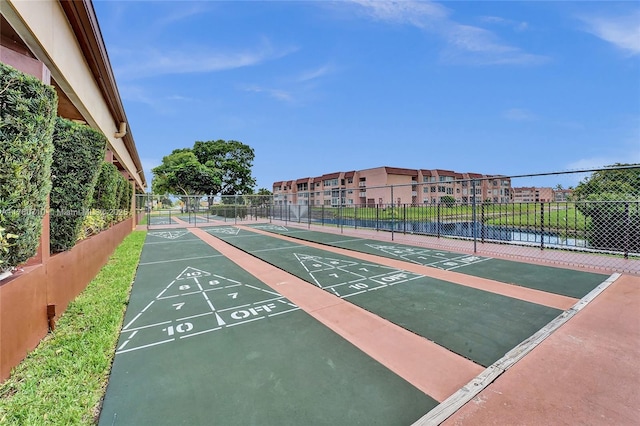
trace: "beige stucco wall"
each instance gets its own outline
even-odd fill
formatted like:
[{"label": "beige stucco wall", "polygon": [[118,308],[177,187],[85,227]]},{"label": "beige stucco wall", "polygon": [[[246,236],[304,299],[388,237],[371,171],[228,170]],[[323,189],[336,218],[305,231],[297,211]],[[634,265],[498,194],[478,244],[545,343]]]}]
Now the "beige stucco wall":
[{"label": "beige stucco wall", "polygon": [[91,127],[98,129],[105,134],[109,142],[110,148],[141,188],[143,185],[134,163],[122,140],[113,136],[117,130],[116,118],[112,116],[97,84],[94,79],[67,19],[58,1],[52,0],[0,0],[0,12],[23,39],[35,56],[44,63],[51,73],[52,77],[69,98]]}]

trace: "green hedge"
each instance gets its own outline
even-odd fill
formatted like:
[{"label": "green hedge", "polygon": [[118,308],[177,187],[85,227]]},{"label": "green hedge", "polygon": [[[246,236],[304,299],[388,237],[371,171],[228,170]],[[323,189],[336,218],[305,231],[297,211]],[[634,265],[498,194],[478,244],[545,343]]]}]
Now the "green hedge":
[{"label": "green hedge", "polygon": [[95,187],[92,208],[101,210],[105,213],[107,225],[115,221],[116,213],[119,203],[118,198],[117,200],[119,179],[121,176],[117,168],[114,164],[103,162],[100,171]]},{"label": "green hedge", "polygon": [[129,217],[130,209],[131,192],[130,190],[131,186],[130,182],[119,173],[116,199],[117,213],[116,217],[117,221],[121,221]]},{"label": "green hedge", "polygon": [[227,218],[238,218],[242,219],[246,218],[247,214],[247,206],[243,205],[227,205],[223,204],[221,205],[215,205],[210,208],[210,214],[216,216]]},{"label": "green hedge", "polygon": [[0,62],[0,227],[5,228],[7,232],[18,236],[6,252],[0,252],[0,259],[2,266],[17,266],[36,254],[42,229],[41,223],[45,212],[46,202],[51,186],[50,175],[53,147],[52,138],[57,108],[57,96],[53,88]]},{"label": "green hedge", "polygon": [[53,139],[54,147],[52,170],[52,188],[50,198],[50,245],[52,253],[68,250],[74,246],[79,236],[83,222],[89,210],[100,166],[104,159],[107,140],[103,134],[85,125],[80,124],[61,118],[57,118]]}]

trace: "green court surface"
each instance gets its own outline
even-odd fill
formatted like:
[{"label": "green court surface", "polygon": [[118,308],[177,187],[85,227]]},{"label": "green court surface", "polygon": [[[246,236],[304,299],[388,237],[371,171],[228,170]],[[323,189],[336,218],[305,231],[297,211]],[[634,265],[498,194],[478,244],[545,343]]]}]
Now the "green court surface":
[{"label": "green court surface", "polygon": [[165,225],[178,224],[172,217],[168,215],[166,216],[159,216],[151,215],[153,216],[149,216],[148,224],[151,225]]},{"label": "green court surface", "polygon": [[354,424],[409,425],[437,405],[436,401],[418,390],[307,314],[285,298],[185,230],[169,230],[148,232],[124,321],[99,421],[99,425],[213,425]]},{"label": "green court surface", "polygon": [[382,317],[387,319],[483,366],[489,366],[560,314],[560,310],[452,283],[401,270],[363,261],[301,244],[232,227],[214,227],[204,229],[209,233],[245,251],[302,279]]},{"label": "green court surface", "polygon": [[333,234],[269,224],[248,225],[259,229],[308,241],[414,263],[446,270],[451,270],[465,274],[576,298],[582,298],[607,278],[607,275],[565,269],[533,264],[476,256],[420,247]]}]

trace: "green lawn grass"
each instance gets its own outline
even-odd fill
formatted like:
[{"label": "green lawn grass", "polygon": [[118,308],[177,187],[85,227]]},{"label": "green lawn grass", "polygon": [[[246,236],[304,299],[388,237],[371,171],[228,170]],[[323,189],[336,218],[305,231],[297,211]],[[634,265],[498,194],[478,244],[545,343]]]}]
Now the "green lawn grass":
[{"label": "green lawn grass", "polygon": [[[550,205],[546,204],[543,218],[541,218],[540,205],[536,203],[510,204],[480,204],[476,206],[475,220],[491,225],[497,225],[527,228],[538,228],[543,219],[545,229],[572,232],[583,232],[588,227],[589,219],[573,206],[561,203]],[[473,207],[469,205],[455,205],[451,207],[443,205],[405,206],[399,206],[382,208],[370,207],[326,207],[322,208],[314,207],[311,211],[315,218],[326,217],[324,218],[364,219],[386,221],[394,220],[398,221],[463,222],[473,220]]]},{"label": "green lawn grass", "polygon": [[147,225],[148,223],[148,215],[147,213],[143,213],[140,217],[138,224],[139,225]]},{"label": "green lawn grass", "polygon": [[0,425],[91,425],[96,423],[102,398],[104,394],[130,290],[135,274],[146,232],[135,231],[124,240],[85,291],[73,301],[57,323],[55,331],[47,335],[19,366],[15,368],[10,378],[0,385]]}]

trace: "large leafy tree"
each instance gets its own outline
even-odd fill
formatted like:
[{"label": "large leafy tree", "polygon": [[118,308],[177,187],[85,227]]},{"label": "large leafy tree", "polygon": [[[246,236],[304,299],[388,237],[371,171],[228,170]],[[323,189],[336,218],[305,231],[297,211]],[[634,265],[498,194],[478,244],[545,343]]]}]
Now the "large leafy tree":
[{"label": "large leafy tree", "polygon": [[215,194],[219,192],[221,187],[221,171],[209,165],[201,164],[193,152],[189,149],[176,149],[169,155],[164,157],[161,165],[153,169],[154,178],[152,184],[152,189],[155,194],[163,194],[172,193],[178,195],[202,195]]},{"label": "large leafy tree", "polygon": [[579,210],[590,219],[588,226],[589,234],[588,238],[590,246],[596,248],[626,252],[633,251],[640,251],[640,164],[618,164],[612,165],[610,169],[595,172],[578,184],[573,193],[573,197]]},{"label": "large leafy tree", "polygon": [[590,200],[617,199],[621,196],[629,197],[637,199],[640,195],[640,164],[622,164],[618,163],[613,165],[609,169],[597,171],[585,179],[577,185],[573,192],[574,199],[579,200]]},{"label": "large leafy tree", "polygon": [[249,204],[256,206],[263,206],[272,204],[272,200],[273,196],[272,192],[265,188],[261,188],[249,197]]},{"label": "large leafy tree", "polygon": [[221,140],[214,141],[196,141],[193,148],[193,152],[200,163],[205,165],[211,168],[221,170],[221,180],[220,195],[237,195],[252,194],[256,183],[254,178],[252,177],[251,170],[255,156],[254,150],[249,146],[238,141],[232,140],[227,141]]},{"label": "large leafy tree", "polygon": [[255,184],[255,180],[250,173],[255,154],[252,148],[238,141],[230,141],[218,140],[216,141],[197,141],[192,149],[188,148],[176,149],[169,155],[163,158],[162,164],[152,170],[154,177],[152,184],[152,191],[157,194],[165,194],[170,193],[186,197],[188,195],[201,195],[206,196],[211,206],[215,195],[237,195],[252,194]]}]

